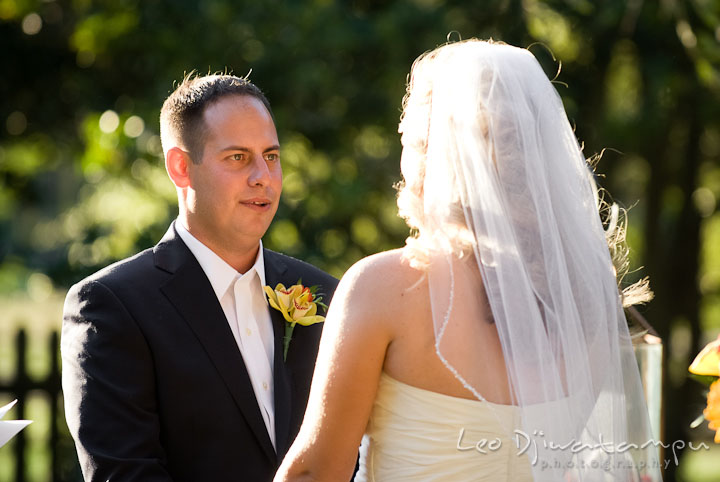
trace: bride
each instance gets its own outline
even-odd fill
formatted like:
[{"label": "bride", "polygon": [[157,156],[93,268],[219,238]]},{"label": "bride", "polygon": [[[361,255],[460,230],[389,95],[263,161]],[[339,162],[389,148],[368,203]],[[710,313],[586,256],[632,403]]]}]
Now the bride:
[{"label": "bride", "polygon": [[358,262],[344,276],[328,313],[304,424],[274,480],[348,481],[355,469],[359,444],[360,460],[355,480],[436,480],[539,481],[660,480],[656,449],[652,443],[646,410],[623,307],[630,297],[619,294],[608,242],[618,238],[617,218],[611,216],[607,231],[600,220],[598,190],[555,90],[530,52],[501,43],[471,40],[445,45],[418,58],[413,66],[400,127],[403,147],[401,166],[403,179],[398,198],[399,213],[416,232],[402,249],[376,254]]}]

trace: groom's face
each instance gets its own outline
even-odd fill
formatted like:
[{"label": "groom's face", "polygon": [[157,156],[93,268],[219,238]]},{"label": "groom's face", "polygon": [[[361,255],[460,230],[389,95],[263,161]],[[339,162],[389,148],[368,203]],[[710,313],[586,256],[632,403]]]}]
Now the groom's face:
[{"label": "groom's face", "polygon": [[207,107],[203,115],[205,127],[205,142],[200,163],[189,163],[188,170],[191,185],[188,202],[195,230],[207,243],[230,250],[256,245],[268,228],[277,210],[282,186],[282,173],[279,155],[279,144],[275,126],[271,116],[261,101],[252,96],[242,95],[232,95],[220,99]]}]

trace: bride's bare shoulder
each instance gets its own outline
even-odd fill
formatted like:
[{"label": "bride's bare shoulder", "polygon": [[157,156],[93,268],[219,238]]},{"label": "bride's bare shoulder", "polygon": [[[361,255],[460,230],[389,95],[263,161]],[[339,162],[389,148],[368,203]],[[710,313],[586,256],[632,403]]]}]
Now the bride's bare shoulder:
[{"label": "bride's bare shoulder", "polygon": [[403,249],[396,249],[375,254],[362,259],[356,263],[346,272],[341,281],[340,291],[356,306],[366,306],[376,309],[380,306],[384,307],[383,312],[387,313],[399,306],[421,288],[426,285],[426,278],[423,271],[413,268],[403,255]]},{"label": "bride's bare shoulder", "polygon": [[355,282],[371,282],[376,286],[386,288],[396,283],[400,283],[404,284],[411,279],[418,279],[423,276],[423,272],[415,268],[411,267],[409,262],[404,257],[404,249],[401,248],[374,254],[362,259],[353,265],[342,278],[348,278]]}]

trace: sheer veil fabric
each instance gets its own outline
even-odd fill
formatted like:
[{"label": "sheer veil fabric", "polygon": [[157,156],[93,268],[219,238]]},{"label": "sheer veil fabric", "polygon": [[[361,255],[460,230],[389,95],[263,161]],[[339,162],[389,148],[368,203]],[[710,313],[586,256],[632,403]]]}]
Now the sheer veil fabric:
[{"label": "sheer veil fabric", "polygon": [[598,210],[598,192],[592,174],[565,113],[561,99],[531,52],[500,43],[472,40],[446,45],[419,59],[413,67],[401,128],[404,146],[402,168],[407,192],[414,192],[422,207],[414,215],[400,192],[400,211],[418,230],[418,238],[408,245],[410,251],[417,253],[428,274],[438,357],[476,398],[493,402],[501,396],[497,387],[506,386],[521,415],[519,426],[505,427],[530,462],[535,481],[661,480],[656,448],[652,439],[645,401],[607,242]]}]

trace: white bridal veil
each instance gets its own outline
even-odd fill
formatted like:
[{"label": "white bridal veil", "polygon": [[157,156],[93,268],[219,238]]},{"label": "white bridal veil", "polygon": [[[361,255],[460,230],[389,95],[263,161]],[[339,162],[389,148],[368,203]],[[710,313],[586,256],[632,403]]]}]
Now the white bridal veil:
[{"label": "white bridal veil", "polygon": [[[520,416],[515,426],[505,427],[529,460],[535,481],[661,480],[656,447],[653,443],[644,397],[609,250],[598,210],[597,187],[569,123],[560,98],[531,52],[503,44],[473,40],[446,45],[419,60],[414,66],[401,130],[404,134],[403,172],[407,188],[417,190],[424,206],[416,220],[420,227],[418,244],[428,248],[428,272],[438,354],[445,364],[478,399],[493,400],[492,379],[509,385],[513,404],[519,407]],[[414,142],[422,155],[412,155]]]}]

